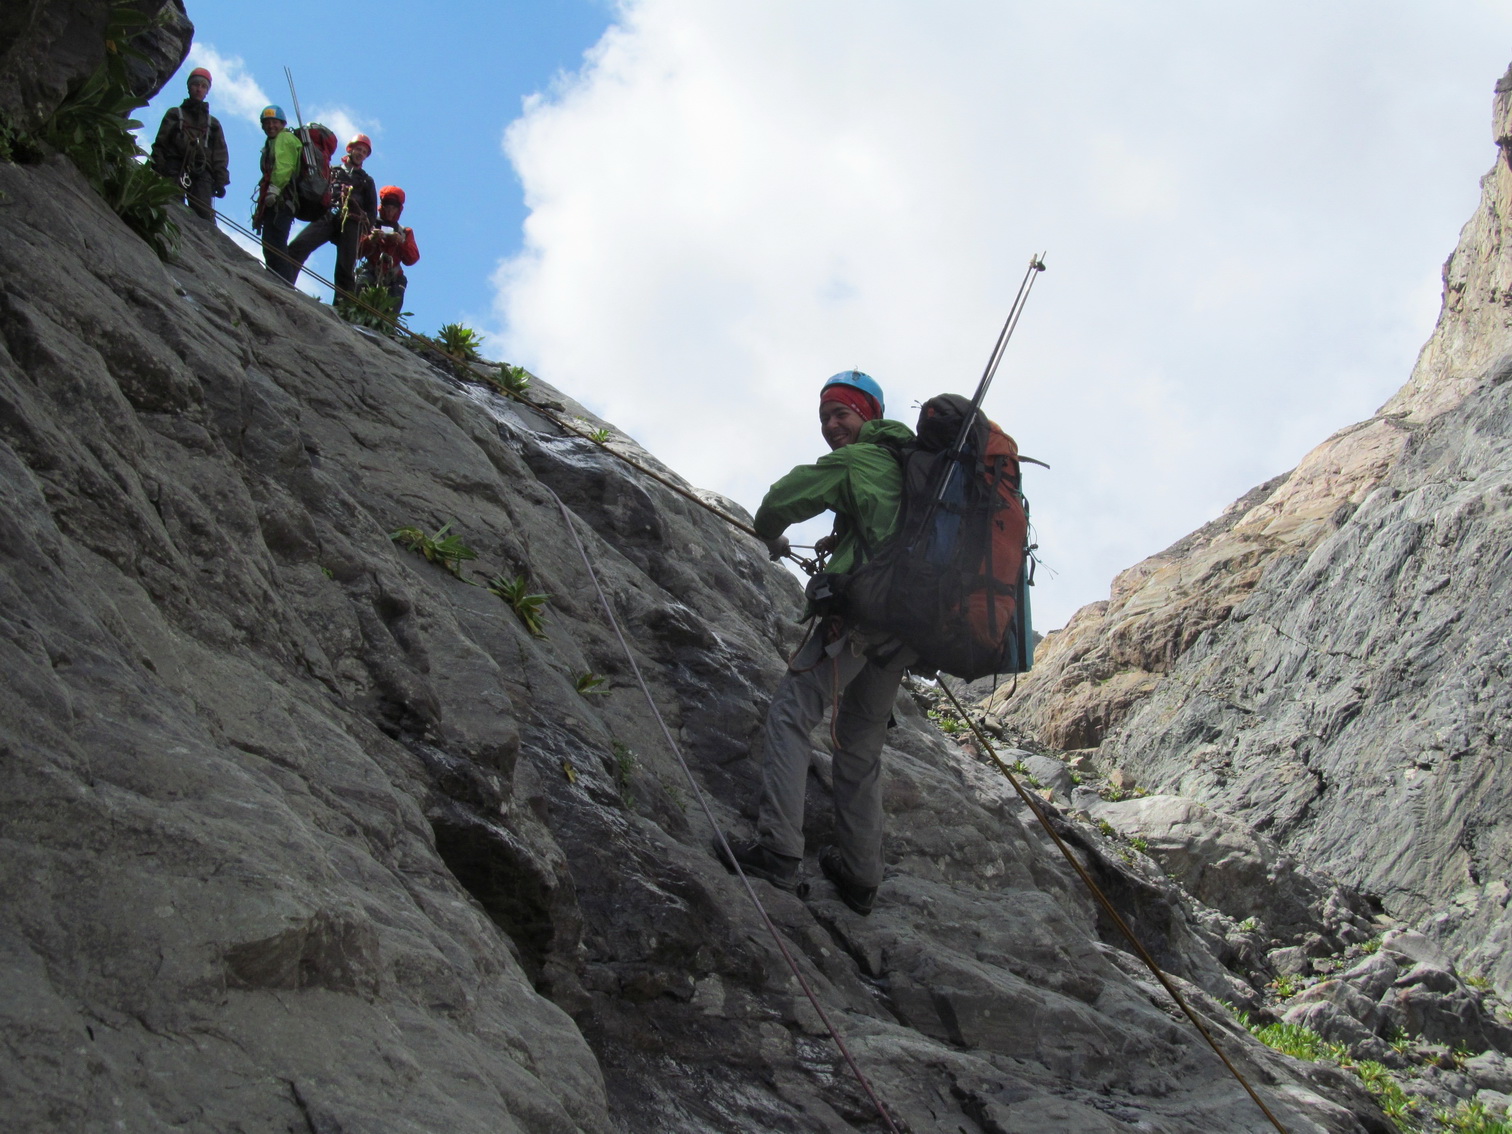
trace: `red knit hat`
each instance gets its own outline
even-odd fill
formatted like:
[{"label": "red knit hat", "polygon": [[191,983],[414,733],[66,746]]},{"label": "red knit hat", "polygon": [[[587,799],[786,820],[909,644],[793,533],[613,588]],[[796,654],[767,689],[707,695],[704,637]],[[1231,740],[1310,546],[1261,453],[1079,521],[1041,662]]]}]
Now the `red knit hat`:
[{"label": "red knit hat", "polygon": [[821,392],[821,406],[825,403],[839,403],[851,409],[864,421],[870,421],[881,417],[881,411],[874,398],[854,386],[835,384],[824,386]]}]

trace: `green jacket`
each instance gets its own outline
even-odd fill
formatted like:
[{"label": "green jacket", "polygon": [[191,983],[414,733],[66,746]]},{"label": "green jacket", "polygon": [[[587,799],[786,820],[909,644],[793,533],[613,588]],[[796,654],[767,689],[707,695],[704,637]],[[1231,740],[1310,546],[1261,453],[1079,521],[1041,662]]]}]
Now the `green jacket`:
[{"label": "green jacket", "polygon": [[901,466],[891,450],[874,442],[884,439],[905,442],[914,438],[907,425],[881,418],[863,424],[858,441],[828,453],[814,463],[798,466],[771,486],[756,514],[753,527],[764,540],[777,537],[791,524],[807,520],[826,510],[835,511],[838,542],[827,569],[840,574],[855,567],[861,547],[858,533],[873,554],[899,527],[902,487]]},{"label": "green jacket", "polygon": [[298,165],[302,144],[294,132],[286,128],[272,138],[266,139],[261,158],[261,171],[267,179],[268,187],[275,191],[283,191],[291,179]]}]

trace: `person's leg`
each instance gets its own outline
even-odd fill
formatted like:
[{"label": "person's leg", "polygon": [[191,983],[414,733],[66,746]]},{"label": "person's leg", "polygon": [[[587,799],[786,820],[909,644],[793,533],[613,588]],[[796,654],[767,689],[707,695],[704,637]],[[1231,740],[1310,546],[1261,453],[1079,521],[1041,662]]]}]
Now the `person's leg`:
[{"label": "person's leg", "polygon": [[843,693],[835,729],[838,745],[834,753],[832,774],[836,817],[837,845],[845,870],[859,886],[875,888],[881,883],[883,870],[882,851],[883,824],[881,754],[892,709],[904,669],[867,661]]},{"label": "person's leg", "polygon": [[393,277],[388,286],[389,295],[397,300],[395,311],[396,315],[403,313],[404,298],[407,287],[407,279],[402,270],[395,268]]},{"label": "person's leg", "polygon": [[822,721],[836,687],[844,689],[866,662],[847,649],[842,649],[836,658],[825,657],[813,666],[813,658],[823,654],[817,634],[794,662],[802,671],[785,673],[769,707],[765,721],[761,795],[758,806],[757,841],[778,854],[801,858],[805,846],[802,832],[807,777],[812,758],[811,730]]},{"label": "person's leg", "polygon": [[355,275],[358,245],[361,237],[361,224],[353,217],[349,217],[347,222],[334,237],[337,249],[334,279],[339,298],[342,294],[354,295],[357,289]]},{"label": "person's leg", "polygon": [[311,222],[289,242],[288,252],[294,263],[288,266],[292,275],[291,283],[296,280],[307,259],[315,250],[334,238],[335,230],[335,219],[327,214]]},{"label": "person's leg", "polygon": [[288,237],[294,219],[293,212],[281,203],[269,210],[264,218],[262,232],[262,245],[265,264],[273,273],[292,285],[298,273],[298,266],[291,263],[289,258]]},{"label": "person's leg", "polygon": [[203,171],[192,176],[187,196],[187,202],[192,210],[200,217],[213,223],[215,219],[215,213],[212,201],[214,187],[212,179],[208,171]]}]

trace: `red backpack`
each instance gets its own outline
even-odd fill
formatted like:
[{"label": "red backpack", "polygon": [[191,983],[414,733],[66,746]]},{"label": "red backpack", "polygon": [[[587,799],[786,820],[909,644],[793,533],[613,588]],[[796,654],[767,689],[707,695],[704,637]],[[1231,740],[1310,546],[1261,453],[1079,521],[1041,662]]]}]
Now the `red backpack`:
[{"label": "red backpack", "polygon": [[895,450],[903,472],[902,516],[899,531],[851,573],[842,586],[845,614],[864,626],[893,633],[922,656],[919,664],[968,680],[994,674],[1026,673],[1033,663],[1028,587],[1033,584],[1033,548],[1028,542],[1028,509],[1021,491],[1020,457],[1015,441],[981,413],[975,413],[962,452],[951,452],[973,404],[957,394],[933,397],[921,407],[916,442]]},{"label": "red backpack", "polygon": [[338,140],[334,132],[318,122],[312,122],[293,131],[301,142],[301,154],[299,164],[291,181],[297,220],[311,221],[319,218],[331,209],[331,162],[338,145]]}]

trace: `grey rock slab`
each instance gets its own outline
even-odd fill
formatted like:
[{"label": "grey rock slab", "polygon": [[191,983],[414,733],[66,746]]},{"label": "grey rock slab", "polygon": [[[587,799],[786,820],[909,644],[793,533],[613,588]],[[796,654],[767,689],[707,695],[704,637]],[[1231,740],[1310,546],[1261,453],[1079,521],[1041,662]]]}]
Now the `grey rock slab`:
[{"label": "grey rock slab", "polygon": [[1512,1067],[1509,1067],[1506,1057],[1496,1051],[1487,1051],[1466,1060],[1463,1066],[1464,1072],[1474,1080],[1477,1086],[1485,1090],[1512,1094]]},{"label": "grey rock slab", "polygon": [[1401,972],[1400,968],[1391,958],[1378,953],[1364,959],[1338,976],[1338,980],[1351,986],[1369,999],[1378,1000],[1396,981]]},{"label": "grey rock slab", "polygon": [[1124,836],[1144,838],[1148,854],[1194,897],[1240,921],[1254,916],[1282,936],[1296,936],[1319,924],[1333,889],[1327,879],[1318,878],[1270,840],[1242,822],[1191,799],[1167,794],[1087,805],[1093,817],[1106,820]]},{"label": "grey rock slab", "polygon": [[1433,941],[1424,934],[1409,930],[1392,930],[1383,935],[1380,948],[1382,953],[1402,958],[1414,963],[1427,965],[1440,970],[1452,971],[1454,967],[1452,952],[1440,943]]},{"label": "grey rock slab", "polygon": [[1063,799],[1069,796],[1074,786],[1070,772],[1064,763],[1055,757],[1032,754],[1021,757],[1030,774],[1044,786]]}]

